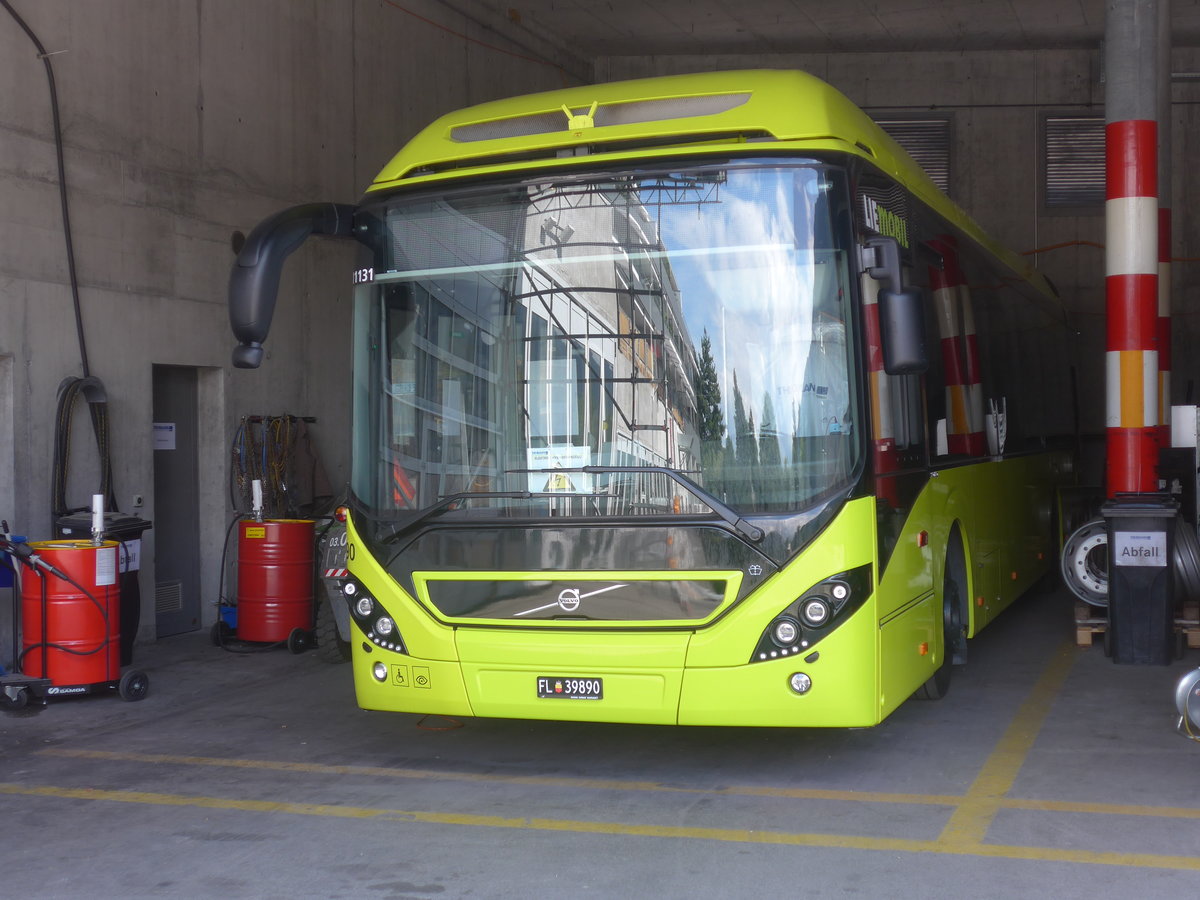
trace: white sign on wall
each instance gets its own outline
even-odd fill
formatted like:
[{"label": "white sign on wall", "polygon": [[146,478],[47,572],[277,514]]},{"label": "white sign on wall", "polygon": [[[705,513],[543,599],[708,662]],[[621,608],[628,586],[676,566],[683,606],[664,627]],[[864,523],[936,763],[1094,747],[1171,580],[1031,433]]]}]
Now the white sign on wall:
[{"label": "white sign on wall", "polygon": [[152,424],[153,430],[153,450],[176,450],[176,427],[175,423],[156,423]]}]

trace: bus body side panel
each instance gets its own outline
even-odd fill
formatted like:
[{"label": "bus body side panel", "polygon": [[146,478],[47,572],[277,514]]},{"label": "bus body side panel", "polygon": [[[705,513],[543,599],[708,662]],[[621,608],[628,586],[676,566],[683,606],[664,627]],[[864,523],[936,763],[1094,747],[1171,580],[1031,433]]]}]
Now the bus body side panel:
[{"label": "bus body side panel", "polygon": [[[456,662],[411,656],[373,646],[352,619],[352,666],[357,703],[362,709],[458,716],[474,716],[463,680],[461,666]],[[385,680],[381,682],[371,674],[376,664],[381,662],[387,667]],[[393,601],[392,606],[399,609],[402,605]]]},{"label": "bus body side panel", "polygon": [[941,664],[940,614],[941,588],[935,582],[935,572],[939,578],[952,521],[947,518],[947,505],[953,492],[951,486],[939,477],[930,477],[917,497],[901,530],[880,581],[877,593],[877,624],[879,632],[880,700],[882,715],[889,713],[906,700]]},{"label": "bus body side panel", "polygon": [[[823,579],[875,561],[875,499],[868,497],[849,501],[835,518],[798,557],[725,618],[694,635],[689,647],[679,714],[679,724],[807,726],[869,725],[879,722],[876,612],[874,593],[848,619],[810,648],[784,659],[749,662],[763,632],[786,607]],[[813,679],[813,689],[799,696],[788,686],[791,674],[800,670]]]},{"label": "bus body side panel", "polygon": [[954,525],[959,524],[968,568],[968,636],[974,635],[1047,572],[1055,555],[1052,511],[1059,474],[1066,462],[1065,454],[1046,453],[992,460],[942,469],[928,482],[915,503],[882,578],[878,594],[880,630],[881,700],[885,716],[905,701],[943,662],[942,594],[947,543]]},{"label": "bus body side panel", "polygon": [[[683,691],[680,700],[679,725],[843,727],[875,725],[879,720],[877,649],[878,635],[870,602],[815,647],[812,653],[734,667],[688,668],[684,673]],[[790,689],[790,677],[797,672],[808,675],[813,685],[803,696]]]}]

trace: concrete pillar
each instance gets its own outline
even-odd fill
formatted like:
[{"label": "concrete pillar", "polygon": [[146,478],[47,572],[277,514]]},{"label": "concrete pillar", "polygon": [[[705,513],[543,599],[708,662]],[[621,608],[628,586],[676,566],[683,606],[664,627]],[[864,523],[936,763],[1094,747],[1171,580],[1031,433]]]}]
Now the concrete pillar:
[{"label": "concrete pillar", "polygon": [[1109,0],[1106,21],[1106,246],[1107,384],[1106,418],[1107,436],[1107,495],[1123,492],[1154,492],[1157,488],[1156,464],[1159,411],[1158,313],[1157,92],[1157,0]]}]

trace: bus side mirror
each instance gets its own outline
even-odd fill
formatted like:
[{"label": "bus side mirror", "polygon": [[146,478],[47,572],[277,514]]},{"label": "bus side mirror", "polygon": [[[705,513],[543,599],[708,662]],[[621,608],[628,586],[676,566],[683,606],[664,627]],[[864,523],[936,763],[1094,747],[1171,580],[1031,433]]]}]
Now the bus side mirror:
[{"label": "bus side mirror", "polygon": [[251,232],[240,251],[231,272],[228,293],[228,309],[231,328],[239,343],[233,353],[233,365],[239,368],[258,368],[263,356],[262,342],[267,338],[274,310],[283,263],[289,255],[314,234],[352,238],[355,207],[342,204],[320,203],[297,206],[282,211],[260,222]]},{"label": "bus side mirror", "polygon": [[918,289],[910,288],[902,291],[885,290],[880,292],[878,299],[884,368],[888,375],[920,374],[927,370],[929,362],[926,348],[922,292]]},{"label": "bus side mirror", "polygon": [[872,278],[884,284],[878,295],[878,306],[885,373],[891,375],[920,374],[927,370],[929,362],[925,342],[923,299],[919,289],[903,287],[898,240],[892,237],[873,236],[866,239],[862,252],[862,268]]}]

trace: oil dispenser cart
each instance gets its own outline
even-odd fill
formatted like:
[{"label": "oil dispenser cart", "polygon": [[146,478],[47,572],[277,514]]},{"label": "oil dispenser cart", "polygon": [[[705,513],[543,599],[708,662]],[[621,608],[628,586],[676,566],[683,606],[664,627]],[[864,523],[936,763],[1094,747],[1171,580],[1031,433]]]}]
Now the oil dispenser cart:
[{"label": "oil dispenser cart", "polygon": [[[40,700],[44,707],[49,699],[115,691],[126,701],[141,701],[149,691],[149,680],[145,672],[130,668],[116,678],[110,677],[120,671],[118,654],[119,634],[114,637],[109,627],[112,616],[120,611],[109,604],[102,604],[70,574],[43,557],[47,555],[64,565],[58,554],[92,546],[90,542],[72,541],[48,541],[32,546],[23,542],[4,540],[0,547],[12,559],[20,560],[28,571],[24,578],[38,578],[40,595],[36,640],[25,634],[23,651],[17,653],[17,629],[24,593],[12,588],[13,616],[14,668],[22,668],[18,663],[32,651],[40,651],[42,676],[19,673],[0,675],[0,709],[18,710],[27,706],[31,698]],[[97,647],[87,651],[65,649],[59,637],[50,634],[50,614],[47,582],[51,577],[82,592],[90,601],[101,607],[105,624]],[[49,655],[51,651],[86,658],[102,652],[104,659],[89,667],[65,666],[66,677],[50,675]],[[82,672],[84,680],[78,683],[72,676]],[[115,551],[115,543],[107,542]]]}]

